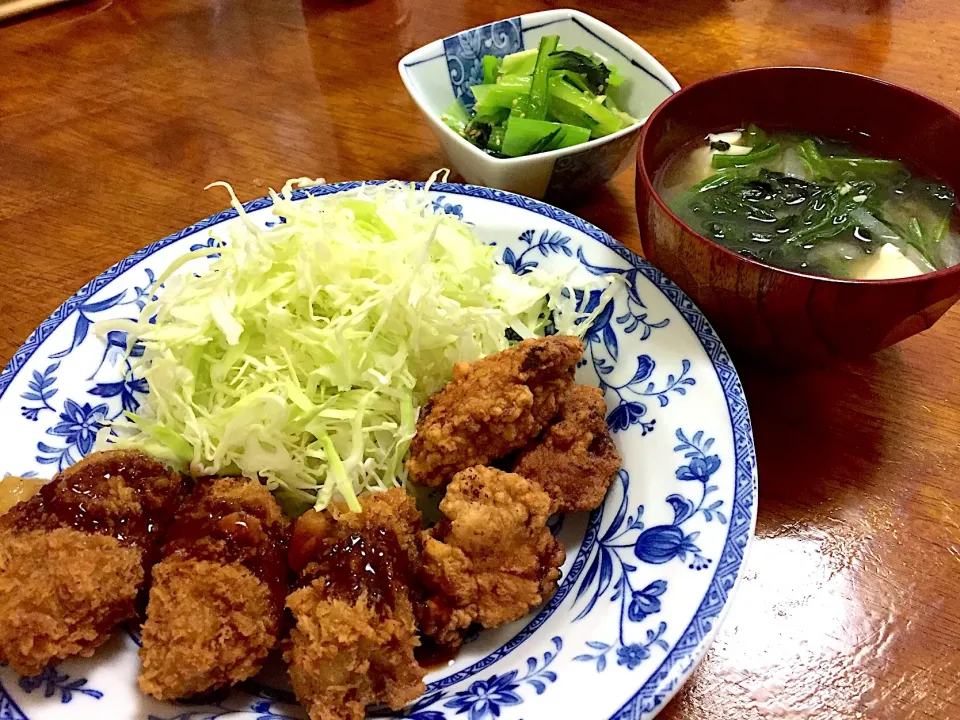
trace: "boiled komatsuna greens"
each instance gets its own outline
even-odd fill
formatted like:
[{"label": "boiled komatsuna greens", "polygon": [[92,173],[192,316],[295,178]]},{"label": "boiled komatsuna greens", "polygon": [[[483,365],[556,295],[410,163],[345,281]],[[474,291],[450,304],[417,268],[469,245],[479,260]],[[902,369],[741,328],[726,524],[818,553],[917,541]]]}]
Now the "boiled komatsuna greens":
[{"label": "boiled komatsuna greens", "polygon": [[960,262],[960,238],[956,226],[954,190],[933,179],[916,174],[898,160],[868,156],[845,144],[797,132],[768,133],[752,124],[743,129],[713,134],[681,149],[658,177],[661,194],[678,217],[700,234],[740,254],[787,269],[839,278],[880,279],[907,277],[946,268]]},{"label": "boiled komatsuna greens", "polygon": [[441,117],[446,125],[480,149],[495,157],[503,158],[525,156],[581,144],[608,135],[635,124],[637,120],[620,108],[625,77],[601,56],[579,47],[571,49],[561,48],[557,34],[542,37],[537,48],[508,55],[502,59],[489,55],[482,58],[483,82],[471,87],[476,102],[470,110],[457,98]]}]

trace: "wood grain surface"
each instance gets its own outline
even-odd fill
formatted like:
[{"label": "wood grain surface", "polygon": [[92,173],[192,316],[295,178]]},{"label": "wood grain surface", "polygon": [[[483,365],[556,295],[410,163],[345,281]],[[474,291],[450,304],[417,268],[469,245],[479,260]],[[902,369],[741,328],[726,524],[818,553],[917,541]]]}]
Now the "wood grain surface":
[{"label": "wood grain surface", "polygon": [[[223,192],[201,190],[211,180],[229,179],[244,200],[259,196],[291,176],[322,176],[331,181],[379,178],[423,179],[444,160],[402,86],[394,67],[400,56],[430,40],[483,22],[552,6],[545,2],[397,0],[89,0],[0,24],[0,363],[5,362],[36,325],[83,283],[132,251],[227,205]],[[771,718],[960,718],[960,310],[953,308],[933,329],[860,362],[803,374],[774,374],[746,366],[742,373],[752,412],[759,455],[760,512],[755,545],[730,614],[706,659],[662,716],[674,720],[757,720]],[[570,0],[557,6],[579,6],[632,37],[658,58],[683,84],[729,69],[770,64],[820,65],[858,71],[909,86],[960,108],[960,3],[937,0],[659,0],[578,3]],[[639,251],[631,172],[568,207]]]}]

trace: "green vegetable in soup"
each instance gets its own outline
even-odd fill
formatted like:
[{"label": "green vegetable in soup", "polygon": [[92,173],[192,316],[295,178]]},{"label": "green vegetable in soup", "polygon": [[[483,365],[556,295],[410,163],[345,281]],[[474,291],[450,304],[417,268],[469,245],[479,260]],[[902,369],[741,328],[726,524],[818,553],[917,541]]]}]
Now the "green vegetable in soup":
[{"label": "green vegetable in soup", "polygon": [[807,139],[800,142],[795,149],[797,153],[806,164],[814,178],[833,179],[834,176],[830,167],[819,151],[815,143],[811,139]]},{"label": "green vegetable in soup", "polygon": [[712,161],[713,167],[718,168],[740,167],[743,166],[763,163],[774,159],[780,154],[780,146],[777,142],[759,150],[755,149],[750,153],[743,155],[728,155],[718,154],[713,156]]},{"label": "green vegetable in soup", "polygon": [[[674,171],[687,179],[679,194],[669,199],[670,206],[681,219],[703,235],[739,253],[778,266],[837,277],[892,277],[941,269],[960,261],[960,234],[950,228],[957,201],[952,188],[915,176],[899,161],[855,153],[843,145],[807,135],[766,132],[751,123],[748,129],[710,138],[675,161]],[[701,169],[705,160],[715,172]]]},{"label": "green vegetable in soup", "polygon": [[767,134],[754,124],[751,123],[743,133],[743,145],[755,149],[765,147],[768,143]]},{"label": "green vegetable in soup", "polygon": [[[541,36],[538,47],[502,57],[486,56],[482,59],[483,82],[471,88],[475,103],[471,111],[459,99],[440,117],[446,125],[479,148],[497,157],[513,157],[538,153],[583,143],[618,131],[636,123],[636,119],[620,108],[616,96],[624,90],[625,77],[601,57],[580,47],[570,50],[560,46],[558,35]],[[530,125],[523,121],[539,122],[547,125]]]}]

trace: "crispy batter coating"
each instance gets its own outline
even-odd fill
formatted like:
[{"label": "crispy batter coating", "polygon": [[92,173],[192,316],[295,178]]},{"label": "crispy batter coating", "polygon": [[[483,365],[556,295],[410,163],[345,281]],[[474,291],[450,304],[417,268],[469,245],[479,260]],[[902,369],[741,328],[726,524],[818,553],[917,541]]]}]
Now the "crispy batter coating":
[{"label": "crispy batter coating", "polygon": [[401,488],[361,498],[362,513],[352,513],[338,503],[321,513],[309,511],[296,522],[291,547],[291,564],[299,573],[301,587],[289,595],[286,603],[296,623],[283,647],[293,689],[312,720],[363,720],[367,705],[383,703],[397,710],[424,693],[424,671],[414,659],[414,649],[418,644],[410,585],[414,574],[410,563],[418,559],[420,515],[414,503]]},{"label": "crispy batter coating", "polygon": [[143,691],[160,699],[174,699],[196,695],[212,688],[228,686],[253,676],[259,671],[265,658],[277,641],[277,623],[269,589],[250,571],[238,563],[227,564],[187,559],[171,559],[158,564],[153,571],[147,622],[143,628],[142,666],[138,682]]},{"label": "crispy batter coating", "polygon": [[512,471],[532,480],[545,489],[557,505],[560,512],[590,511],[600,505],[622,461],[610,435],[606,419],[606,406],[602,391],[596,387],[577,384],[568,396],[559,415],[532,444],[519,453],[512,466]]},{"label": "crispy batter coating", "polygon": [[89,656],[106,640],[117,623],[134,616],[137,593],[144,577],[140,551],[111,537],[90,534],[67,528],[21,532],[0,531],[0,650],[4,660],[23,676],[38,675],[51,662],[78,655]]},{"label": "crispy batter coating", "polygon": [[289,522],[268,490],[260,483],[242,478],[224,478],[202,484],[176,515],[163,548],[163,560],[154,567],[146,621],[142,633],[140,688],[158,699],[184,698],[239,682],[255,675],[278,640],[287,576],[286,547]]},{"label": "crispy batter coating", "polygon": [[19,503],[0,517],[0,545],[4,548],[0,565],[0,659],[9,662],[20,674],[31,675],[41,672],[49,663],[79,654],[88,655],[108,638],[113,626],[136,616],[137,598],[156,550],[157,540],[183,496],[183,479],[146,455],[130,451],[110,451],[91,455],[61,473],[29,499]]},{"label": "crispy batter coating", "polygon": [[447,518],[424,534],[425,545],[422,560],[422,578],[428,597],[421,614],[421,630],[442,645],[460,645],[463,631],[476,621],[488,629],[517,620],[541,603],[556,590],[560,567],[565,559],[565,550],[545,525],[553,509],[551,498],[539,486],[519,475],[481,466],[460,471],[450,484],[439,508]]},{"label": "crispy batter coating", "polygon": [[572,385],[575,366],[583,352],[583,343],[573,336],[551,336],[522,341],[515,347],[485,358],[473,364],[459,363],[454,366],[454,379],[430,399],[423,409],[410,450],[407,468],[412,478],[421,485],[444,486],[457,471],[476,465],[485,465],[529,443],[557,413]]}]

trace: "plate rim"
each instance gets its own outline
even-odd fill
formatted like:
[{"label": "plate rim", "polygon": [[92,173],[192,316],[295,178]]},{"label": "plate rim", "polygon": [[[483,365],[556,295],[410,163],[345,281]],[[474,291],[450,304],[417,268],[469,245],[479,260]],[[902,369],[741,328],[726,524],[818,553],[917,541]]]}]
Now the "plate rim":
[{"label": "plate rim", "polygon": [[[675,308],[693,332],[711,363],[724,396],[734,442],[734,512],[746,510],[749,522],[735,530],[732,518],[720,557],[703,598],[675,645],[641,686],[610,718],[638,718],[645,714],[655,715],[679,690],[701,662],[726,617],[743,577],[743,568],[754,539],[758,505],[758,477],[755,446],[749,410],[742,384],[728,352],[705,316],[690,298],[657,268],[591,222],[544,202],[506,191],[475,185],[442,182],[410,183],[420,190],[479,198],[529,211],[575,229],[610,249],[641,273]],[[118,277],[158,251],[182,239],[239,216],[238,210],[232,207],[213,214],[133,252],[87,282],[36,327],[0,372],[0,398],[46,339],[73,313],[77,306]],[[548,608],[555,611],[557,595],[513,638],[469,667],[432,683],[431,690],[451,685],[497,662],[522,644],[543,624],[536,622]],[[395,181],[376,180],[339,182],[294,189],[291,200],[334,194],[368,186],[382,185]],[[576,580],[576,563],[585,564],[584,549],[592,547],[588,541],[599,520],[598,511],[592,511],[581,548],[571,569],[571,579]],[[689,658],[691,662],[663,693],[657,693],[658,686],[678,663]],[[275,201],[267,195],[242,204],[244,211],[250,213],[272,207]],[[0,684],[0,709],[6,706],[26,716]],[[722,582],[733,573],[733,583],[725,587]],[[713,595],[720,600],[709,602]],[[573,582],[563,583],[571,589]]]}]

